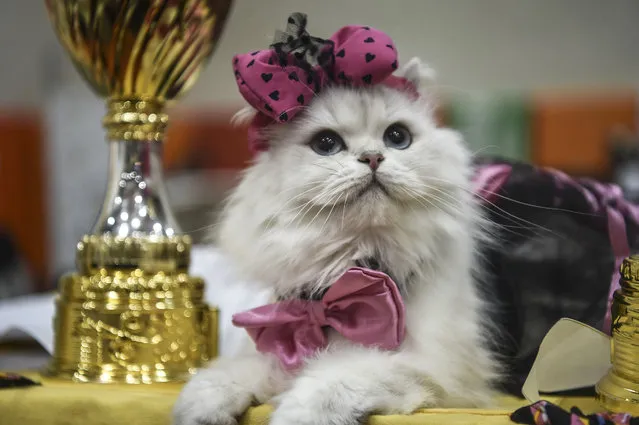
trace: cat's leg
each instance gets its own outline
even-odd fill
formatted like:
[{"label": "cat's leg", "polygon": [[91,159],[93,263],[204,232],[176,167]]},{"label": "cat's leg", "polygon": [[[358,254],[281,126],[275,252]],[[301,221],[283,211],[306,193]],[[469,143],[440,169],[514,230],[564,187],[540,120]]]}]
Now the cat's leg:
[{"label": "cat's leg", "polygon": [[270,425],[353,425],[373,413],[390,414],[408,414],[421,407],[434,405],[438,398],[440,391],[421,376],[402,357],[402,353],[392,353],[351,346],[320,354],[316,359],[311,360],[294,382],[291,388],[276,398],[276,408],[271,419]]},{"label": "cat's leg", "polygon": [[184,387],[173,409],[173,425],[233,425],[237,423],[236,418],[254,403],[262,403],[268,400],[280,390],[284,380],[283,372],[275,359],[256,353],[252,353],[243,356],[218,360],[208,367],[200,370]]}]

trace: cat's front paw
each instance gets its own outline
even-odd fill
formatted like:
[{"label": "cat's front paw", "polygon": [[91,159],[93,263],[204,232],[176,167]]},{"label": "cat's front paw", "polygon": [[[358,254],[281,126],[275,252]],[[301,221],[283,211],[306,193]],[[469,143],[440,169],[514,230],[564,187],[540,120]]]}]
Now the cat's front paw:
[{"label": "cat's front paw", "polygon": [[362,398],[366,397],[365,390],[363,393],[346,390],[340,384],[333,387],[325,382],[302,378],[293,388],[271,400],[275,407],[269,425],[351,425],[363,422],[370,412],[369,406],[365,402],[361,403]]},{"label": "cat's front paw", "polygon": [[328,353],[317,359],[298,376],[290,389],[274,399],[276,407],[271,420],[270,425],[351,425],[364,422],[372,413],[387,414],[409,414],[419,407],[431,405],[434,400],[434,391],[424,383],[412,369],[405,370],[392,361],[386,353],[356,347],[339,353]]},{"label": "cat's front paw", "polygon": [[235,425],[239,416],[250,406],[255,398],[259,398],[265,394],[255,394],[258,388],[263,387],[269,376],[269,367],[267,362],[259,356],[253,356],[227,361],[220,361],[213,367],[200,370],[184,387],[173,409],[173,425]]},{"label": "cat's front paw", "polygon": [[359,423],[363,423],[368,414],[366,411],[355,409],[350,406],[336,404],[335,400],[325,399],[317,399],[315,403],[305,403],[289,394],[286,398],[282,399],[271,416],[269,425],[354,425]]},{"label": "cat's front paw", "polygon": [[226,379],[216,380],[212,373],[204,373],[209,379],[202,379],[206,377],[197,376],[185,385],[173,409],[173,425],[237,425],[236,418],[243,413],[245,409],[249,407],[253,395],[248,391],[238,387]]}]

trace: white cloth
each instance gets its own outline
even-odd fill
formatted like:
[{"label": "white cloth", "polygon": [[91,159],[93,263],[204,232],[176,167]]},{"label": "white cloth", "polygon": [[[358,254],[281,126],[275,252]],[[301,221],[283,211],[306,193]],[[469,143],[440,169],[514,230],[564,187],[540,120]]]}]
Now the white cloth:
[{"label": "white cloth", "polygon": [[[191,275],[203,278],[206,283],[205,299],[211,305],[217,306],[220,310],[219,337],[220,355],[233,355],[239,349],[245,331],[234,327],[231,322],[232,315],[237,312],[264,304],[268,301],[268,291],[255,291],[255,286],[238,280],[228,261],[214,246],[193,246],[192,251],[191,266],[190,271]],[[48,293],[21,297],[0,301],[0,340],[31,338],[41,344],[45,350],[52,354],[54,341],[52,322],[55,310],[54,303],[55,293]]]}]

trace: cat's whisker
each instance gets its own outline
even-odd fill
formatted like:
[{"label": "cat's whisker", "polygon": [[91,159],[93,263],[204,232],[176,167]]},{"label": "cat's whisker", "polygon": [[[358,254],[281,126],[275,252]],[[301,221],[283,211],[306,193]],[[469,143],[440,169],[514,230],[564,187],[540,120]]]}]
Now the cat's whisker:
[{"label": "cat's whisker", "polygon": [[340,171],[332,168],[315,163],[312,164],[312,165],[317,167],[325,169],[329,171],[331,171],[337,174],[339,174]]},{"label": "cat's whisker", "polygon": [[326,225],[336,205],[338,204],[340,200],[343,195],[343,193],[340,193],[335,202],[331,202],[332,204],[332,206],[326,218],[319,231],[321,234],[323,230],[325,225]]},{"label": "cat's whisker", "polygon": [[220,225],[222,221],[221,220],[217,221],[217,222],[203,226],[198,227],[196,228],[183,231],[184,234],[188,235],[207,230],[212,229],[214,229]]},{"label": "cat's whisker", "polygon": [[[485,193],[490,194],[509,201],[520,205],[538,209],[551,211],[562,212],[579,215],[590,216],[597,216],[597,214],[591,213],[572,210],[563,208],[555,207],[551,207],[529,203],[517,200],[493,191],[484,190]],[[478,195],[474,190],[461,186],[450,181],[429,176],[430,177],[425,177],[429,180],[441,182],[445,183],[450,184],[461,189],[472,193]]]},{"label": "cat's whisker", "polygon": [[[328,197],[326,191],[326,189],[319,194],[314,197],[305,204],[304,203],[303,209],[296,214],[288,223],[288,225],[292,224],[296,220],[300,213],[306,209],[306,210],[300,219],[300,221],[303,221],[303,219],[310,209],[318,202],[322,199],[326,197]],[[331,195],[331,192],[327,193]]]},{"label": "cat's whisker", "polygon": [[[504,218],[509,218],[515,222],[519,221],[539,228],[545,231],[550,231],[549,229],[532,222],[526,220],[506,211],[475,191],[451,181],[430,177],[426,178],[429,180],[446,183],[458,189],[462,190],[479,198],[487,205],[479,204],[486,209],[488,205],[495,208],[505,215],[500,215]],[[423,187],[444,194],[449,197],[457,199],[453,195],[434,185],[423,184]]]},{"label": "cat's whisker", "polygon": [[294,223],[299,215],[303,212],[304,213],[301,218],[302,221],[305,215],[306,215],[307,211],[305,213],[304,211],[309,207],[309,211],[312,206],[316,198],[314,197],[313,197],[299,208],[299,210],[292,219],[288,221],[286,225],[288,226]]},{"label": "cat's whisker", "polygon": [[507,196],[502,195],[496,192],[485,190],[484,192],[514,203],[524,206],[531,207],[543,210],[558,212],[562,212],[571,214],[595,217],[597,216],[597,214],[566,209],[555,207],[549,207],[541,205],[537,205],[516,200]]},{"label": "cat's whisker", "polygon": [[348,203],[348,198],[349,196],[347,192],[345,198],[343,205],[343,208],[341,225],[340,229],[343,229],[344,227],[344,223],[345,213]]},{"label": "cat's whisker", "polygon": [[[319,215],[320,215],[323,210],[327,207],[328,203],[323,204],[321,207],[317,212],[313,218],[309,221],[303,230],[303,232],[306,232],[308,229]],[[329,203],[332,198],[333,200],[333,197],[332,197],[330,198],[329,199]]]},{"label": "cat's whisker", "polygon": [[[490,235],[493,239],[498,240],[503,239],[500,233],[499,234],[499,229],[504,228],[503,224],[499,226],[488,224],[483,220],[477,220],[475,225],[482,229],[485,233]],[[516,232],[510,228],[516,228],[513,226],[508,226],[504,229],[512,234],[519,236],[525,236],[525,234],[520,232]],[[445,202],[440,198],[436,196],[435,197],[432,193],[428,196],[432,197],[440,202]],[[522,229],[533,230],[535,229],[528,226],[518,226]],[[457,200],[459,199],[450,195],[451,199]],[[444,192],[445,195],[449,195]]]},{"label": "cat's whisker", "polygon": [[[409,194],[412,198],[417,201],[422,200],[428,203],[432,207],[436,208],[442,211],[446,213],[448,212],[443,210],[440,206],[431,201],[428,197],[424,196],[413,190],[405,188],[405,192]],[[445,206],[454,210],[457,208],[449,203],[441,199],[434,196],[431,196],[434,200]],[[425,207],[422,203],[421,205]]]},{"label": "cat's whisker", "polygon": [[[343,193],[343,191],[338,187],[334,188],[331,192],[327,194],[326,198],[328,198],[326,202],[323,202],[323,204],[315,216],[311,220],[308,224],[307,227],[311,225],[315,219],[319,216],[324,209],[330,205],[334,208],[335,204],[333,201],[335,199],[339,199],[338,196],[341,197]],[[332,212],[332,207],[331,210]]]},{"label": "cat's whisker", "polygon": [[[307,189],[291,198],[290,198],[284,203],[286,204],[314,190],[316,190],[318,184],[322,183],[325,180],[316,180],[303,185],[300,187],[293,188],[298,190],[301,188],[305,188],[310,186],[311,187]],[[284,193],[286,191],[281,191],[278,196]]]},{"label": "cat's whisker", "polygon": [[299,185],[301,186],[296,186],[283,189],[275,195],[278,196],[290,191],[302,189],[308,187],[314,188],[318,183],[322,183],[325,179],[315,179],[317,180],[312,180],[303,184]]},{"label": "cat's whisker", "polygon": [[482,147],[473,152],[472,151],[472,156],[475,157],[481,153],[490,149],[499,149],[500,147],[496,145],[486,145]]},{"label": "cat's whisker", "polygon": [[337,162],[339,166],[340,165],[342,168],[343,169],[347,168],[338,160],[340,159],[335,158],[335,162]]},{"label": "cat's whisker", "polygon": [[[563,237],[560,235],[548,228],[528,220],[522,218],[514,214],[509,212],[502,208],[498,206],[488,199],[480,195],[475,193],[475,196],[482,200],[480,207],[488,211],[492,208],[495,209],[491,212],[501,217],[514,223],[528,225],[530,230],[537,230],[548,233],[558,237]],[[536,233],[534,234],[540,235],[540,233]]]},{"label": "cat's whisker", "polygon": [[[418,198],[415,193],[410,192],[407,190],[404,191],[414,200],[420,204],[423,208],[428,209],[433,208],[437,208],[439,207],[429,200],[425,198]],[[425,201],[428,205],[424,204]]]},{"label": "cat's whisker", "polygon": [[[306,190],[284,202],[280,209],[271,215],[271,217],[266,224],[266,227],[269,228],[275,218],[282,212],[283,212],[285,207],[289,204],[295,200],[316,189],[316,185],[322,181],[314,181],[301,186],[302,188],[307,186],[311,186],[311,188]],[[291,210],[286,211],[291,212],[296,210],[298,208],[294,208]]]},{"label": "cat's whisker", "polygon": [[[497,210],[492,212],[505,219],[517,223],[523,223],[529,225],[531,230],[536,229],[552,234],[558,237],[562,237],[562,236],[543,226],[517,216],[509,212],[498,206],[491,201],[473,191],[467,190],[467,191],[481,199],[483,202],[478,205],[481,207],[487,209],[491,207]],[[441,189],[431,185],[423,185],[428,189],[436,191],[450,198],[457,199],[455,196]],[[467,189],[457,185],[458,188],[465,190]]]},{"label": "cat's whisker", "polygon": [[[500,239],[500,236],[498,232],[497,226],[493,226],[485,224],[481,221],[479,221],[475,224],[494,238]],[[434,195],[431,192],[428,196],[431,198],[444,205],[446,205],[453,210],[454,210],[460,207],[453,205]],[[417,196],[432,205],[435,206],[426,196],[419,193],[411,189],[410,190],[413,195],[414,200]],[[441,190],[441,193],[448,196],[452,200],[461,204],[461,201],[456,197]],[[517,233],[509,228],[505,229],[506,230],[513,234],[520,236],[525,236],[521,233]],[[438,189],[429,186],[428,189]],[[532,228],[526,227],[521,227],[526,229],[530,229]]]}]

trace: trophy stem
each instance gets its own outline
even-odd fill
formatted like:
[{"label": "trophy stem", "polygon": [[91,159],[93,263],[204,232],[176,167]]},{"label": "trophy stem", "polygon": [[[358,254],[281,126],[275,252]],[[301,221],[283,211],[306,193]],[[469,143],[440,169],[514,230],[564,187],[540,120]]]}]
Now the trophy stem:
[{"label": "trophy stem", "polygon": [[613,300],[612,311],[611,368],[606,376],[599,381],[596,386],[597,395],[600,402],[606,410],[617,413],[628,413],[634,416],[639,415],[639,257],[633,256],[625,259],[621,267],[621,274],[620,289],[615,292]]},{"label": "trophy stem", "polygon": [[102,208],[92,231],[93,235],[110,234],[120,237],[171,237],[180,232],[168,202],[162,169],[162,150],[163,146],[161,142],[128,142],[119,140],[110,142],[108,176],[106,194]]}]

